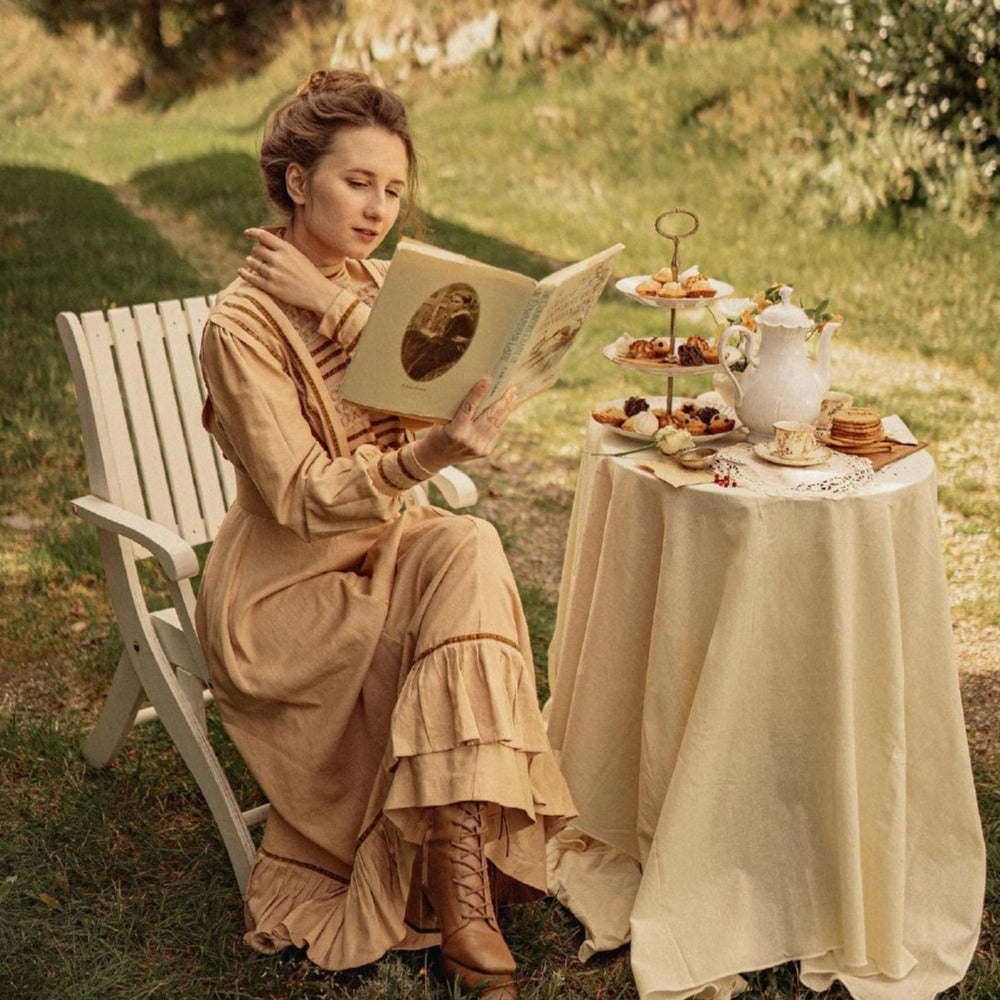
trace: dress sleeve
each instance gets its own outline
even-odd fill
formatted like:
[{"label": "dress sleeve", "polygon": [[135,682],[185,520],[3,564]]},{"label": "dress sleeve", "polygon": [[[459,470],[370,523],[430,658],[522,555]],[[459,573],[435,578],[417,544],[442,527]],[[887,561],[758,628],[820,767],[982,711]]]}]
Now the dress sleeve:
[{"label": "dress sleeve", "polygon": [[218,438],[226,456],[249,477],[276,520],[306,541],[388,521],[399,512],[405,491],[433,474],[414,461],[412,445],[384,453],[373,445],[362,445],[352,456],[332,457],[317,439],[302,410],[299,394],[281,356],[262,340],[237,333],[210,321],[204,332],[201,356],[203,373],[211,402],[210,430]]}]

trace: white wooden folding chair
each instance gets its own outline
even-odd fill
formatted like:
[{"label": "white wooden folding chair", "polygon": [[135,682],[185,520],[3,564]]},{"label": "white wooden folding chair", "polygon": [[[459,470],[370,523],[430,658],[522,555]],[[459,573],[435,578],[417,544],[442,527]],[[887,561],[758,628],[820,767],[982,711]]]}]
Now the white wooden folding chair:
[{"label": "white wooden folding chair", "polygon": [[[71,365],[80,414],[91,494],[71,501],[71,509],[96,527],[109,593],[124,647],[98,722],[83,744],[84,757],[96,768],[110,764],[134,724],[159,718],[196,781],[220,832],[242,893],[255,849],[249,828],[266,816],[267,804],[242,811],[208,736],[205,707],[211,696],[208,669],[195,632],[193,580],[202,569],[194,546],[212,540],[235,493],[234,471],[200,424],[204,390],[197,361],[203,327],[212,299],[199,297],[75,314],[63,311],[57,318],[57,327]],[[463,507],[476,503],[476,488],[465,474],[450,468],[434,479],[450,506]],[[154,557],[170,592],[171,606],[153,611],[140,580],[138,562]]]}]

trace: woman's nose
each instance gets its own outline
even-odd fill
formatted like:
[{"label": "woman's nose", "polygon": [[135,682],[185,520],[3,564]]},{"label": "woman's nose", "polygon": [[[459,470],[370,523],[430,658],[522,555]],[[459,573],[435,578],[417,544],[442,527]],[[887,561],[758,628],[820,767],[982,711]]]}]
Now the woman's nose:
[{"label": "woman's nose", "polygon": [[365,211],[368,217],[372,219],[381,219],[385,212],[386,200],[386,196],[375,191],[367,202]]}]

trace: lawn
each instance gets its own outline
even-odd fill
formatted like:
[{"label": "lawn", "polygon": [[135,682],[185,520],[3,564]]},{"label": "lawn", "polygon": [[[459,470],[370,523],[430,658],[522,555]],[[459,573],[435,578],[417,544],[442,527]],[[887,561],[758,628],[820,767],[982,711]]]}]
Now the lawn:
[{"label": "lawn", "polygon": [[[215,291],[240,257],[245,226],[264,217],[254,157],[263,116],[315,58],[308,45],[297,43],[264,74],[202,94],[159,114],[140,107],[33,106],[0,84],[0,560],[0,997],[22,1000],[138,1000],[142,998],[437,998],[446,996],[421,953],[391,956],[373,967],[331,977],[295,954],[264,959],[241,944],[242,914],[225,855],[192,782],[157,725],[138,732],[109,772],[88,772],[77,747],[94,717],[120,649],[106,601],[95,540],[67,511],[67,499],[87,491],[75,400],[52,320],[56,313]],[[683,263],[698,263],[746,293],[782,278],[809,304],[828,297],[848,319],[834,346],[834,382],[901,414],[931,445],[939,466],[941,513],[956,635],[978,653],[976,677],[996,671],[1000,613],[1000,459],[993,425],[1000,365],[997,271],[1000,229],[991,218],[974,234],[927,214],[817,230],[798,221],[779,193],[782,159],[794,155],[790,137],[808,124],[807,88],[816,84],[821,32],[809,23],[793,21],[640,60],[621,54],[547,70],[406,84],[423,158],[422,199],[431,238],[453,249],[536,273],[620,239],[628,245],[621,272],[647,271],[668,260],[670,249],[651,226],[659,211],[679,204],[698,212],[702,226],[682,248]],[[543,685],[559,560],[583,424],[593,402],[656,386],[636,383],[601,357],[599,348],[623,332],[656,333],[657,314],[609,295],[599,304],[560,386],[518,411],[497,462],[474,470],[485,490],[507,495],[481,509],[498,523],[521,581]],[[581,966],[575,959],[582,931],[560,905],[546,900],[505,914],[511,942],[530,978],[523,997],[634,998],[626,952],[613,953]],[[987,738],[973,759],[990,862],[982,947],[967,978],[947,998],[993,998],[1000,994],[998,903],[1000,796],[996,743]],[[790,966],[751,976],[751,1000],[804,997]],[[226,763],[249,796],[253,785],[230,750]]]}]

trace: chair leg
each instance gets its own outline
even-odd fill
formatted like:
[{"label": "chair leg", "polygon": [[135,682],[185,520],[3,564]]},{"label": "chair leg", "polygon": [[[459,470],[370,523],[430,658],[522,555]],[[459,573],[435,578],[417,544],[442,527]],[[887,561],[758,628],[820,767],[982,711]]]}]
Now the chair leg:
[{"label": "chair leg", "polygon": [[141,681],[126,650],[120,659],[106,700],[95,727],[84,741],[83,753],[90,766],[102,768],[109,765],[120,749],[132,727],[140,706],[148,694],[158,707],[157,714],[202,792],[221,836],[241,892],[245,889],[255,848],[236,799],[207,737],[204,704],[199,680],[185,671],[174,672],[164,663],[169,679],[160,670],[149,673],[146,686]]},{"label": "chair leg", "polygon": [[178,668],[175,673],[179,686],[185,697],[192,711],[198,719],[203,732],[207,732],[207,718],[205,706],[205,685],[198,677],[182,668]]},{"label": "chair leg", "polygon": [[198,711],[193,708],[176,674],[159,654],[154,653],[143,665],[144,687],[151,701],[157,706],[158,716],[197,784],[211,812],[224,843],[241,892],[245,890],[252,862],[256,849],[230,784],[203,727],[204,707],[201,699],[197,699]]},{"label": "chair leg", "polygon": [[140,706],[144,699],[144,690],[127,654],[123,652],[116,669],[109,692],[95,726],[83,743],[83,754],[88,763],[95,768],[107,767],[117,754],[131,729]]}]

